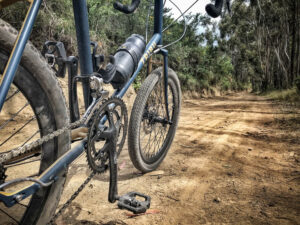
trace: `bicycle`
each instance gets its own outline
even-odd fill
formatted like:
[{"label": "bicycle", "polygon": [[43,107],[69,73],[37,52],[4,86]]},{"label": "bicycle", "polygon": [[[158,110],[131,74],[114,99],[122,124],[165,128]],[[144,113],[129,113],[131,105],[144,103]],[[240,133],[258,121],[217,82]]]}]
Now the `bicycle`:
[{"label": "bicycle", "polygon": [[[109,57],[110,63],[104,68],[100,67],[106,57],[96,54],[97,44],[90,41],[86,0],[73,0],[74,16],[76,28],[79,58],[72,56],[67,57],[62,42],[45,42],[42,56],[28,40],[41,4],[42,0],[32,0],[26,17],[19,34],[7,23],[0,19],[0,69],[2,76],[0,90],[0,107],[2,111],[0,128],[3,141],[0,145],[7,151],[0,153],[0,200],[1,204],[0,211],[17,224],[43,224],[52,223],[58,214],[55,213],[66,178],[67,167],[85,151],[92,173],[79,189],[77,195],[95,174],[110,170],[109,202],[118,202],[119,208],[124,208],[136,213],[145,212],[150,206],[150,197],[133,191],[120,197],[117,192],[117,158],[125,142],[128,126],[128,141],[130,158],[136,168],[145,173],[155,170],[164,159],[173,141],[177,127],[181,102],[181,93],[179,80],[175,72],[168,68],[168,52],[162,45],[164,0],[155,0],[154,13],[154,34],[148,44],[140,34],[130,36],[114,55]],[[148,74],[139,91],[133,107],[129,123],[126,106],[121,99],[135,79],[144,65],[148,63],[148,68],[152,68],[151,54],[161,54],[163,58],[163,66],[153,71],[149,70]],[[141,0],[132,0],[131,5],[127,6],[117,2],[113,3],[116,9],[126,14],[133,13],[139,6]],[[64,77],[68,70],[69,110],[57,77]],[[77,82],[83,85],[85,112],[81,118],[78,105]],[[216,4],[207,6],[208,13],[212,16],[220,16],[223,0],[216,0]],[[103,87],[103,83],[112,84],[116,91],[111,97]],[[24,104],[15,111],[10,105],[14,97],[17,97],[16,105]],[[4,0],[0,2],[0,8],[16,2]],[[16,121],[26,121],[20,128],[16,128]],[[35,130],[32,135],[33,125],[28,130],[26,126],[31,123],[35,123]],[[146,201],[137,201],[136,196],[142,197]],[[14,219],[4,208],[18,217]],[[71,141],[78,144],[70,149]],[[4,103],[9,106],[7,110],[3,110]],[[9,173],[10,168],[19,168]],[[25,178],[24,172],[31,174]],[[1,218],[2,222],[7,223],[6,219]],[[148,138],[145,142],[141,135]],[[25,137],[19,134],[23,130]],[[24,182],[30,183],[24,187]],[[19,118],[22,111],[24,116]],[[8,175],[12,180],[7,181]],[[80,64],[80,76],[78,68]],[[20,172],[21,178],[17,177]]]}]

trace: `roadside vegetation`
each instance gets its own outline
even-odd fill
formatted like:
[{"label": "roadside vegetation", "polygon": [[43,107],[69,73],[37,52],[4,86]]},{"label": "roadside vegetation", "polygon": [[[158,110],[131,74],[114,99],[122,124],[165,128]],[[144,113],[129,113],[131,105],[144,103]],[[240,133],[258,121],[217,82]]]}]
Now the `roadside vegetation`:
[{"label": "roadside vegetation", "polygon": [[[251,0],[233,0],[231,17],[226,12],[218,23],[205,15],[198,14],[187,16],[188,26],[185,38],[169,48],[170,52],[170,65],[178,74],[184,91],[189,91],[201,93],[237,91],[246,90],[256,92],[269,92],[268,96],[284,100],[298,100],[300,91],[300,2],[296,0],[289,0],[285,1],[279,0],[271,1]],[[142,1],[141,6],[137,12],[131,15],[125,15],[113,9],[112,4],[114,0],[87,0],[90,17],[91,39],[99,43],[99,51],[106,55],[113,54],[117,47],[121,45],[133,32],[145,35],[145,29],[149,2]],[[63,41],[69,54],[76,54],[76,36],[74,28],[72,10],[72,1],[53,0],[43,2],[42,8],[32,36],[32,41],[41,49],[45,40]],[[20,2],[0,11],[0,18],[8,21],[15,27],[19,29],[26,12],[25,2]],[[169,29],[165,33],[164,43],[169,43],[179,38],[184,28],[183,20],[179,20]],[[169,9],[165,9],[166,13],[164,20],[165,27],[174,20]],[[149,19],[149,37],[153,30],[153,15]]]},{"label": "roadside vegetation", "polygon": [[294,102],[299,104],[300,100],[300,96],[298,93],[296,88],[291,88],[293,89],[281,90],[277,90],[269,91],[262,94],[268,98],[268,99],[289,102],[293,103]]}]

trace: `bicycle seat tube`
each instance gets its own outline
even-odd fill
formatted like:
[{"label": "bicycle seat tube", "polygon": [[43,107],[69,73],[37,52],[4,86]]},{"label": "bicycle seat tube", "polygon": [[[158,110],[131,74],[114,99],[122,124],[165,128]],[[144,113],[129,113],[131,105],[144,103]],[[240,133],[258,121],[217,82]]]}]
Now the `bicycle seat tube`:
[{"label": "bicycle seat tube", "polygon": [[[78,50],[80,66],[80,72],[82,76],[90,76],[93,74],[93,70],[91,50],[91,44],[89,31],[88,14],[87,5],[86,0],[73,0],[73,7],[75,23],[76,32],[77,38]],[[88,80],[82,82],[83,88],[84,99],[85,105],[86,110],[91,102],[90,89]]]}]

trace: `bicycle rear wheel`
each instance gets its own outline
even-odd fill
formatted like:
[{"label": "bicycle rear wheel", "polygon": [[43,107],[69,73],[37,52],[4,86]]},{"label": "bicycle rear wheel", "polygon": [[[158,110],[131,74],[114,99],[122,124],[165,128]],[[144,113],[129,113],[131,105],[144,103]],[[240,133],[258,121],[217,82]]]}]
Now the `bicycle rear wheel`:
[{"label": "bicycle rear wheel", "polygon": [[169,68],[168,73],[169,77],[168,84],[168,96],[170,119],[171,125],[167,121],[167,116],[165,104],[164,89],[163,72],[162,68],[158,68],[151,73],[146,79],[142,85],[138,93],[132,109],[128,132],[128,149],[131,160],[137,169],[145,173],[155,170],[161,163],[165,157],[173,141],[177,128],[180,110],[181,100],[181,92],[179,80],[175,72]]},{"label": "bicycle rear wheel", "polygon": [[[60,87],[58,81],[53,73],[38,51],[29,43],[26,47],[24,54],[12,85],[0,116],[0,154],[12,149],[23,145],[50,133],[67,125],[69,120],[66,104]],[[5,207],[3,203],[0,203],[0,224],[46,224],[55,212],[63,187],[65,180],[66,171],[62,171],[57,180],[54,184],[47,188],[42,188],[30,198],[24,200],[10,208]],[[37,176],[47,169],[56,159],[69,149],[70,141],[70,136],[69,132],[65,132],[64,134],[42,145],[38,151],[19,157],[4,163],[1,167],[2,175],[0,178],[2,182],[13,179],[31,176],[33,177]],[[13,42],[16,38],[17,32],[8,24],[0,19],[0,74],[2,74],[13,46]],[[17,186],[4,190],[10,192],[17,188],[24,187],[24,183]]]}]

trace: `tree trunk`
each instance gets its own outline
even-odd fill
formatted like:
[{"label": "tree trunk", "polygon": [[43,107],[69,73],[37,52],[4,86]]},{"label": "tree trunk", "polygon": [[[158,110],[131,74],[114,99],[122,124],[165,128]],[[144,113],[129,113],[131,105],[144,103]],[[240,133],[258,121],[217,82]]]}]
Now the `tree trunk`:
[{"label": "tree trunk", "polygon": [[293,85],[294,83],[294,77],[295,79],[294,70],[295,55],[296,41],[296,7],[296,1],[299,1],[297,0],[293,0],[292,9],[292,19],[291,23],[292,29],[292,42],[291,51],[290,64],[291,62],[290,69],[290,84]]},{"label": "tree trunk", "polygon": [[300,76],[300,28],[299,30],[300,24],[300,5],[299,1],[296,0],[296,22],[297,20],[296,27],[299,29],[296,29],[297,42],[296,51],[295,59],[296,63],[296,76]]}]

